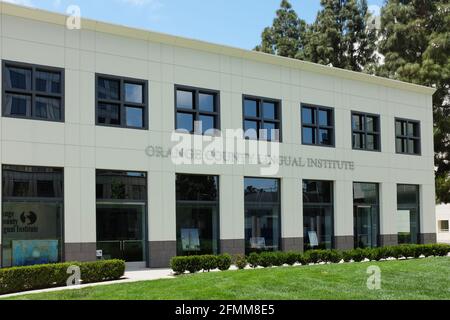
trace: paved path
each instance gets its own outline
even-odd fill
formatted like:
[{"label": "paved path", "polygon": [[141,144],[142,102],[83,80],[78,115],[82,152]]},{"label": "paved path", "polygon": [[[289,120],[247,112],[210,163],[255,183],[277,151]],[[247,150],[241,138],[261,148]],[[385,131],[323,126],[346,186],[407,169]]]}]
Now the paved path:
[{"label": "paved path", "polygon": [[98,283],[89,284],[76,286],[55,288],[39,290],[25,292],[7,295],[0,295],[0,298],[5,298],[18,296],[30,294],[51,292],[67,290],[77,290],[90,287],[96,286],[116,284],[133,283],[131,282],[149,281],[163,279],[170,279],[175,278],[171,269],[143,269],[141,270],[132,270],[126,271],[124,276],[121,280]]}]

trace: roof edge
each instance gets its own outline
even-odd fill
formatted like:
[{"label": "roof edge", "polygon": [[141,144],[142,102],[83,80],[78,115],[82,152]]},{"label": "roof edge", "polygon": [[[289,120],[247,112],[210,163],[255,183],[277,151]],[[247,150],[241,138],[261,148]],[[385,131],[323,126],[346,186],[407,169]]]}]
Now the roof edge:
[{"label": "roof edge", "polygon": [[[405,90],[427,95],[432,95],[436,92],[435,88],[428,87],[353,71],[331,67],[300,60],[273,55],[209,42],[181,37],[143,29],[136,28],[105,22],[82,18],[82,28],[96,32],[100,32],[147,41],[157,42],[172,45],[218,54],[222,54],[255,61],[265,63],[276,65],[338,77],[349,80],[359,81],[388,87],[396,89]],[[66,15],[33,7],[29,7],[3,2],[1,2],[0,12],[3,14],[44,22],[65,26],[66,22]]]}]

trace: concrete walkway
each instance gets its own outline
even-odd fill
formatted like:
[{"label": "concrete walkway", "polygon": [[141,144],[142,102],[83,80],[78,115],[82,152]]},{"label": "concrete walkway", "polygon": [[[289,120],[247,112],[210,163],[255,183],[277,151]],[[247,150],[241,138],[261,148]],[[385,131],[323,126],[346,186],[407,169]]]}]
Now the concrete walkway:
[{"label": "concrete walkway", "polygon": [[75,286],[66,287],[62,287],[47,289],[31,291],[24,292],[6,295],[0,295],[0,299],[24,295],[40,293],[53,292],[67,290],[77,290],[97,286],[102,286],[116,284],[121,284],[137,282],[144,281],[151,281],[163,279],[172,279],[176,277],[173,274],[171,269],[142,269],[140,270],[132,270],[126,271],[124,277],[120,280],[99,283],[95,283]]}]

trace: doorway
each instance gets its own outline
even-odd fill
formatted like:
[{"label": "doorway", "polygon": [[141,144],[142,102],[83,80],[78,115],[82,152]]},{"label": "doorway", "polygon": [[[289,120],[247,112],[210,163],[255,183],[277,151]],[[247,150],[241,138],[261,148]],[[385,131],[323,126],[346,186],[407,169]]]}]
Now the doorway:
[{"label": "doorway", "polygon": [[97,203],[97,250],[102,250],[102,259],[120,259],[130,263],[145,263],[146,259],[146,207],[145,203],[132,203],[128,204],[120,203]]},{"label": "doorway", "polygon": [[378,246],[378,216],[377,211],[371,206],[363,206],[355,206],[355,217],[354,215],[355,223],[355,247],[360,248],[372,248]]}]

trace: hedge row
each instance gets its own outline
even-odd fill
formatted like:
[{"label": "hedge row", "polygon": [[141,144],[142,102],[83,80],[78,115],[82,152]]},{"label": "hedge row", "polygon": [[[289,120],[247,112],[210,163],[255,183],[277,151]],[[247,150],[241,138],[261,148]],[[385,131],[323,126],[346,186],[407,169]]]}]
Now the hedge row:
[{"label": "hedge row", "polygon": [[[450,245],[404,245],[378,248],[354,249],[346,251],[328,250],[313,250],[302,253],[289,252],[285,253],[281,252],[268,252],[259,254],[253,253],[245,259],[251,267],[255,268],[259,266],[264,267],[300,264],[305,265],[313,263],[338,263],[341,261],[348,262],[352,261],[356,262],[360,262],[366,259],[373,261],[377,261],[389,258],[418,258],[421,256],[429,257],[430,256],[446,256],[450,251]],[[244,264],[240,262],[240,269]]]},{"label": "hedge row", "polygon": [[206,271],[217,269],[224,271],[228,270],[231,267],[232,261],[231,255],[226,254],[215,256],[216,255],[193,256],[185,256],[175,257],[171,259],[171,267],[173,271],[177,274],[183,274],[186,272],[195,273],[201,271],[201,270]]},{"label": "hedge row", "polygon": [[[430,244],[432,245],[405,245],[377,248],[355,249],[346,251],[328,250],[312,250],[304,253],[290,252],[275,252],[253,253],[248,256],[238,255],[234,257],[234,263],[239,269],[243,269],[248,265],[253,268],[260,267],[267,267],[298,264],[307,265],[313,263],[338,263],[342,261],[347,262],[353,261],[360,262],[366,259],[373,261],[377,261],[389,258],[414,258],[434,256],[447,256],[450,252],[450,245]],[[200,256],[178,257],[173,258],[170,265],[176,274],[184,274],[187,270],[191,273],[195,273],[202,270],[209,271],[213,269],[228,270],[231,264],[231,258],[227,255],[220,256]],[[217,261],[226,256],[226,262],[219,267]]]},{"label": "hedge row", "polygon": [[125,262],[120,260],[103,260],[95,262],[89,262],[85,263],[71,262],[55,264],[29,266],[25,267],[17,267],[0,269],[0,295],[20,292],[66,286],[68,278],[71,274],[67,274],[69,266],[78,266],[80,269],[80,276],[83,284],[100,282],[120,279],[124,275],[125,269]]}]

